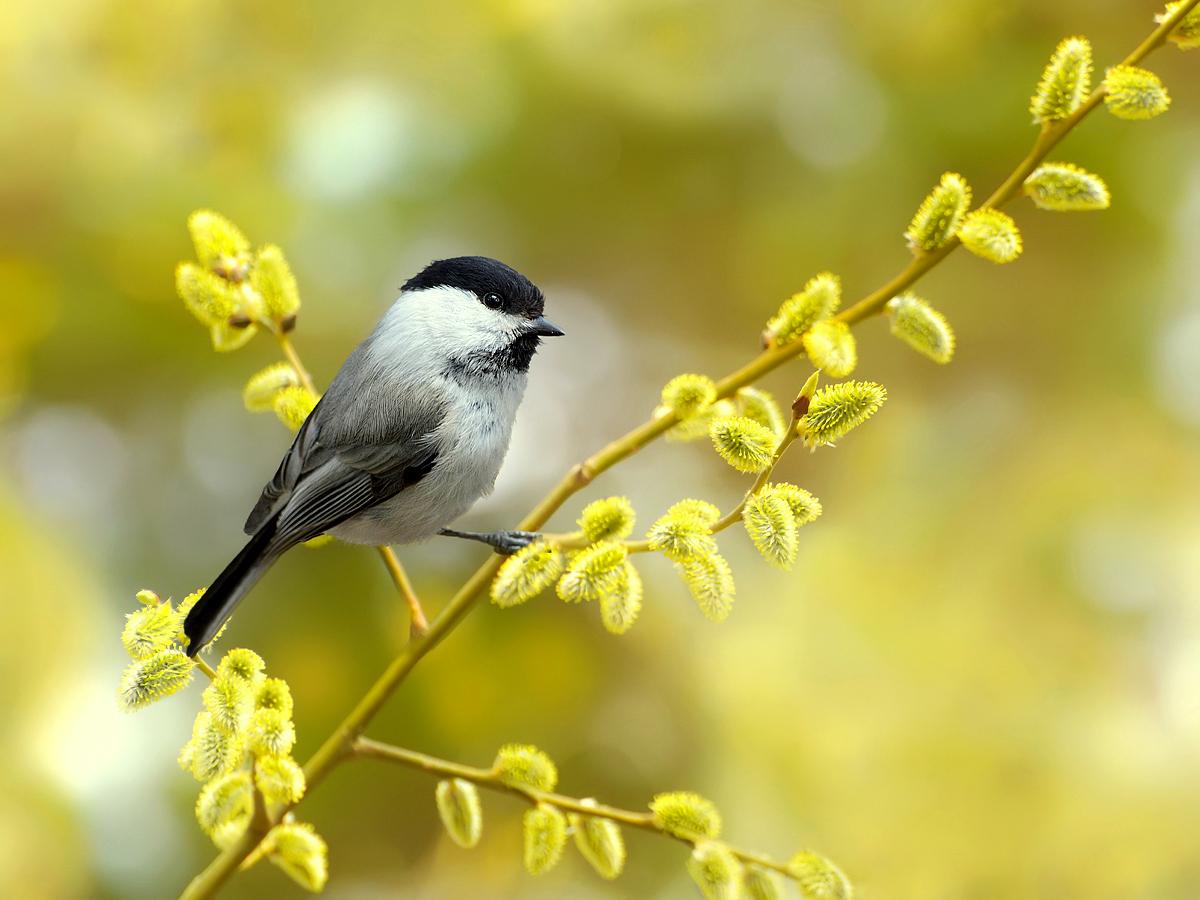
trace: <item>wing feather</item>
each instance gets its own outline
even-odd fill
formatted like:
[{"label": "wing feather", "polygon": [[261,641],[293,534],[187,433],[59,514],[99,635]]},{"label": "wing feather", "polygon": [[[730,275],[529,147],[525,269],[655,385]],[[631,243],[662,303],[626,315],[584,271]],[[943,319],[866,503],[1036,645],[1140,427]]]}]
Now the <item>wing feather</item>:
[{"label": "wing feather", "polygon": [[361,347],[353,353],[303,425],[245,523],[246,533],[257,533],[267,522],[277,518],[276,547],[312,538],[367,508],[389,499],[426,476],[436,463],[438,452],[436,432],[445,415],[446,401],[428,382],[415,389],[401,390],[393,380],[380,376],[372,368],[371,361]]}]

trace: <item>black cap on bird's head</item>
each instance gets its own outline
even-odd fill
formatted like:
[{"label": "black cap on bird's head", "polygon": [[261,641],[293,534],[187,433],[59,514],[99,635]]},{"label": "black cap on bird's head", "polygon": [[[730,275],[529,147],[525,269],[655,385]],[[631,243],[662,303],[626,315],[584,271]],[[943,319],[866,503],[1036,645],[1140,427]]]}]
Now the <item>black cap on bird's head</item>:
[{"label": "black cap on bird's head", "polygon": [[464,256],[434,261],[402,286],[403,291],[416,291],[440,287],[450,287],[471,292],[488,308],[529,320],[526,334],[550,337],[562,335],[562,330],[543,317],[544,297],[539,288],[518,271],[497,260],[481,256]]}]

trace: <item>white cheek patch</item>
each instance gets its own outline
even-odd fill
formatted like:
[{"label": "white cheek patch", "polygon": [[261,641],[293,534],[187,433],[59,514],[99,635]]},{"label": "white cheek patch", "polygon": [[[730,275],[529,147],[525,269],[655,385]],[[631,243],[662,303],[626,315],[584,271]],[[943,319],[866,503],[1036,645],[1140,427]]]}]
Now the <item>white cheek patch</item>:
[{"label": "white cheek patch", "polygon": [[486,308],[472,291],[444,286],[402,293],[377,326],[371,354],[382,362],[386,359],[403,366],[402,358],[410,364],[419,360],[431,363],[474,353],[486,353],[506,347],[519,332],[522,321],[519,317]]}]

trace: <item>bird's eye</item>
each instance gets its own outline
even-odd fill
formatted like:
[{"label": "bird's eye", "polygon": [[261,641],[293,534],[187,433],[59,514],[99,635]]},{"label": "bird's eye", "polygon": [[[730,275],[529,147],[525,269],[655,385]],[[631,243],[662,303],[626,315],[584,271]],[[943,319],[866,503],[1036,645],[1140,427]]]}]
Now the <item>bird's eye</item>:
[{"label": "bird's eye", "polygon": [[497,293],[493,292],[489,292],[482,297],[483,304],[490,309],[499,309],[503,304],[503,298]]}]

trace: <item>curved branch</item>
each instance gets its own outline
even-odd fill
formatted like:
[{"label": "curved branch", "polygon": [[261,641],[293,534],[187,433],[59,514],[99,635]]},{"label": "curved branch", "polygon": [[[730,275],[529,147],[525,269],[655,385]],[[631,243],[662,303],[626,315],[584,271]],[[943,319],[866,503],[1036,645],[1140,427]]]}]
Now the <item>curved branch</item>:
[{"label": "curved branch", "polygon": [[[502,780],[494,770],[467,766],[360,736],[354,741],[353,754],[357,757],[385,761],[416,769],[441,778],[460,778],[492,791],[515,795],[532,805],[545,804],[564,812],[611,820],[616,823],[662,835],[692,846],[695,840],[665,830],[651,812],[633,811],[598,803],[585,803],[583,799],[511,784]],[[793,877],[787,866],[762,854],[724,844],[740,860],[774,870],[786,876]]]}]

